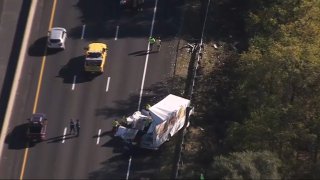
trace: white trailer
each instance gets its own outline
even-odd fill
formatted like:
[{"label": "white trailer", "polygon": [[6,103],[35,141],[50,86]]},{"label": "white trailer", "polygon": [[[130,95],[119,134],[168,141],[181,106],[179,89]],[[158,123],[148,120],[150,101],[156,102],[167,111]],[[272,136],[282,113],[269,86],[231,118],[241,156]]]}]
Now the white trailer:
[{"label": "white trailer", "polygon": [[[150,107],[148,111],[144,110],[135,112],[133,115],[127,118],[127,122],[130,126],[130,128],[120,127],[115,135],[120,137],[126,140],[133,140],[138,139],[139,146],[143,148],[152,149],[158,149],[163,143],[167,141],[183,127],[185,123],[186,117],[187,109],[190,105],[190,100],[177,96],[170,94],[162,100],[156,104]],[[135,136],[140,136],[138,138]]]}]

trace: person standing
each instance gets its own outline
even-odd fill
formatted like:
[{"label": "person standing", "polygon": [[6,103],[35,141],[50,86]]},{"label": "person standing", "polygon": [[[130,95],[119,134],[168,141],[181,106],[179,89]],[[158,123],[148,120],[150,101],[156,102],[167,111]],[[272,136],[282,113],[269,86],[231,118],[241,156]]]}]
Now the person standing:
[{"label": "person standing", "polygon": [[160,37],[157,37],[156,41],[157,43],[157,50],[159,53],[161,46],[161,41]]},{"label": "person standing", "polygon": [[112,134],[114,135],[115,134],[117,130],[120,125],[120,124],[118,120],[113,120],[112,123]]},{"label": "person standing", "polygon": [[153,49],[153,45],[154,45],[156,41],[154,37],[149,37],[150,49],[151,52]]},{"label": "person standing", "polygon": [[76,121],[75,127],[76,125],[77,136],[79,136],[80,132],[80,122],[78,118]]},{"label": "person standing", "polygon": [[137,5],[138,11],[143,11],[143,8],[142,7],[144,3],[144,0],[137,0]]},{"label": "person standing", "polygon": [[75,124],[73,120],[74,119],[70,119],[70,130],[69,134],[74,134],[75,132]]}]

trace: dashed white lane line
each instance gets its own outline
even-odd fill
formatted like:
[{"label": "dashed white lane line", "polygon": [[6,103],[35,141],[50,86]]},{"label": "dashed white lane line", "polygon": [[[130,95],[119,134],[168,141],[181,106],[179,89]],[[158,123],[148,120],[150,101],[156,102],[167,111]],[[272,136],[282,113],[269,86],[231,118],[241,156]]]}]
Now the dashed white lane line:
[{"label": "dashed white lane line", "polygon": [[72,90],[76,89],[75,88],[76,78],[76,74],[73,78]]},{"label": "dashed white lane line", "polygon": [[108,77],[106,88],[106,92],[108,92],[110,81],[110,77]]},{"label": "dashed white lane line", "polygon": [[86,25],[84,24],[82,27],[81,39],[85,38],[84,37]]},{"label": "dashed white lane line", "polygon": [[65,127],[64,130],[62,141],[63,144],[65,142],[65,138],[67,131],[67,127]]},{"label": "dashed white lane line", "polygon": [[100,130],[99,128],[97,140],[96,144],[98,145],[100,141],[101,128]]},{"label": "dashed white lane line", "polygon": [[119,28],[119,24],[116,28],[116,31],[115,40],[119,39],[118,38]]}]

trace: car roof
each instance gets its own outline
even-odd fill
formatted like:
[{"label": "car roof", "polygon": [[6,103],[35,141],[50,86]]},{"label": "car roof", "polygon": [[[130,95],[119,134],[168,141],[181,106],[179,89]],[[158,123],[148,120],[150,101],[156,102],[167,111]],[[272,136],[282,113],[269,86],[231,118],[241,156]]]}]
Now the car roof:
[{"label": "car roof", "polygon": [[46,119],[46,115],[42,113],[36,113],[32,115],[31,121],[41,121],[45,119]]},{"label": "car roof", "polygon": [[64,31],[65,33],[66,31],[66,29],[59,27],[55,27],[51,29],[50,38],[51,39],[60,39]]},{"label": "car roof", "polygon": [[107,48],[107,45],[102,43],[92,43],[88,45],[90,46],[89,47],[88,51],[93,52],[101,52],[103,48]]}]

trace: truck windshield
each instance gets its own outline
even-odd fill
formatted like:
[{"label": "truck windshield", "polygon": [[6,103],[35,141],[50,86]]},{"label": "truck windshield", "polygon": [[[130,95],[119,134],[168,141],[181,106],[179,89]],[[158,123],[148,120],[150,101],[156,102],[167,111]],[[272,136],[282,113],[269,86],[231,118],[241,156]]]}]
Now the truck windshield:
[{"label": "truck windshield", "polygon": [[89,58],[97,58],[101,57],[101,53],[97,52],[89,52],[87,56]]},{"label": "truck windshield", "polygon": [[102,62],[101,60],[87,60],[86,62],[86,66],[101,66]]}]

